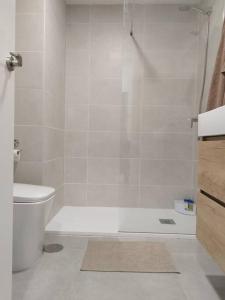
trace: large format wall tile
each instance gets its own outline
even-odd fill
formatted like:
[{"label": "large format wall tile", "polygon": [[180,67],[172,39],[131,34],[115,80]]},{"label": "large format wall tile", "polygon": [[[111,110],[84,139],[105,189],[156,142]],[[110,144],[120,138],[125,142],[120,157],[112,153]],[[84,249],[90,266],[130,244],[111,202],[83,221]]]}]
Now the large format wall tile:
[{"label": "large format wall tile", "polygon": [[64,97],[63,93],[53,94],[49,93],[51,92],[46,92],[45,95],[45,108],[43,114],[43,124],[46,126],[52,127],[60,129],[64,129],[65,119],[65,104]]},{"label": "large format wall tile", "polygon": [[103,49],[99,49],[92,52],[91,55],[91,76],[95,78],[95,77],[99,78],[103,77],[110,78],[121,78],[122,74],[122,51],[119,49],[114,50],[106,49],[106,51],[103,47]]},{"label": "large format wall tile", "polygon": [[16,17],[16,39],[17,51],[43,51],[43,39],[44,33],[43,35],[44,27],[44,18],[43,14],[18,14]]},{"label": "large format wall tile", "polygon": [[89,32],[90,32],[89,24],[87,23],[78,23],[74,24],[68,24],[67,27],[67,36],[66,45],[67,49],[72,50],[85,50],[89,48],[90,44]]},{"label": "large format wall tile", "polygon": [[88,128],[88,106],[86,105],[68,105],[66,108],[66,121],[65,125],[66,129],[70,130],[79,131],[87,130]]},{"label": "large format wall tile", "polygon": [[88,185],[87,190],[87,205],[90,206],[96,206],[111,207],[115,206],[120,207],[137,207],[138,203],[138,186],[115,185]]},{"label": "large format wall tile", "polygon": [[145,22],[159,23],[189,23],[193,22],[196,23],[196,15],[194,11],[189,12],[183,11],[183,12],[179,10],[179,5],[175,5],[167,4],[169,5],[163,4],[160,5],[156,4],[154,5],[145,5],[145,18],[146,16]]},{"label": "large format wall tile", "polygon": [[139,125],[139,107],[135,106],[128,106],[130,107],[122,106],[96,105],[90,107],[90,130],[97,131],[138,131]]},{"label": "large format wall tile", "polygon": [[64,156],[64,131],[46,127],[45,129],[44,127],[43,148],[43,156],[44,160],[50,160],[62,157]]},{"label": "large format wall tile", "polygon": [[87,50],[67,50],[66,59],[66,75],[69,76],[83,76],[87,77],[88,76],[89,68],[90,63],[89,54]]},{"label": "large format wall tile", "polygon": [[189,199],[194,197],[195,196],[194,192],[194,188],[192,186],[189,188],[186,186],[176,186],[178,185],[170,186],[159,186],[161,185],[156,186],[152,185],[154,186],[142,186],[140,189],[141,192],[140,195],[139,207],[152,208],[164,208],[173,209],[174,207],[174,201],[177,200],[181,200],[185,198]]},{"label": "large format wall tile", "polygon": [[16,12],[19,13],[37,13],[44,12],[44,1],[40,0],[39,1],[33,0],[17,0],[16,3]]},{"label": "large format wall tile", "polygon": [[118,23],[122,23],[123,19],[123,13],[122,6],[120,5],[95,5],[91,6],[91,22],[94,23]]},{"label": "large format wall tile", "polygon": [[126,158],[137,158],[139,154],[139,136],[137,133],[115,132],[89,132],[89,141],[88,146],[89,144],[88,153],[89,157],[112,157],[121,158],[119,157]]},{"label": "large format wall tile", "polygon": [[67,24],[77,23],[88,23],[90,20],[90,6],[88,5],[68,5],[67,8]]},{"label": "large format wall tile", "polygon": [[173,106],[149,106],[144,108],[143,106],[141,123],[142,123],[141,130],[147,132],[167,132],[174,133],[183,132],[191,132],[190,122],[191,114],[190,110],[185,107]]},{"label": "large format wall tile", "polygon": [[69,184],[65,183],[64,188],[64,205],[73,206],[86,206],[86,194],[87,196],[86,188],[86,184]]},{"label": "large format wall tile", "polygon": [[16,80],[15,85],[16,83],[16,87],[23,88],[43,88],[43,54],[40,52],[20,52],[23,58],[23,67],[18,69],[17,68]]},{"label": "large format wall tile", "polygon": [[88,158],[88,183],[95,184],[127,184],[138,185],[138,159],[124,159],[102,158]]},{"label": "large format wall tile", "polygon": [[87,144],[88,144],[87,138],[88,132],[83,131],[79,132],[73,131],[68,131],[66,132],[65,133],[65,138],[64,153],[65,157],[86,157],[87,155],[88,148]]},{"label": "large format wall tile", "polygon": [[67,106],[71,106],[75,104],[88,104],[89,100],[89,81],[87,77],[85,76],[74,76],[76,77],[67,76],[66,79],[66,104]]},{"label": "large format wall tile", "polygon": [[172,105],[190,107],[193,105],[195,94],[195,82],[193,78],[181,78],[177,77],[175,78],[161,77],[156,78],[144,78],[142,82],[141,90],[142,100],[143,105],[165,105],[174,106]]},{"label": "large format wall tile", "polygon": [[192,185],[193,171],[193,167],[190,161],[172,160],[144,160],[144,158],[141,162],[141,185],[175,185],[190,186]]},{"label": "large format wall tile", "polygon": [[196,33],[198,28],[196,23],[181,23],[178,27],[177,23],[146,23],[144,30],[144,48],[151,50],[176,50],[174,51],[181,50],[196,50],[198,38],[198,36]]},{"label": "large format wall tile", "polygon": [[63,185],[64,181],[64,163],[63,158],[58,158],[44,163],[43,168],[43,184],[49,186],[51,186],[57,189],[59,186]]},{"label": "large format wall tile", "polygon": [[43,118],[42,114],[43,104],[43,94],[42,89],[17,88],[16,87],[15,94],[15,124],[18,125],[42,125]]},{"label": "large format wall tile", "polygon": [[90,100],[90,104],[105,105],[123,105],[123,100],[122,87],[121,80],[119,79],[106,79],[108,78],[96,79],[94,77],[91,81]]},{"label": "large format wall tile", "polygon": [[161,134],[141,133],[141,140],[140,144],[141,150],[141,158],[161,159],[188,160],[193,160],[193,134],[171,134],[165,133]]},{"label": "large format wall tile", "polygon": [[42,174],[43,164],[42,162],[28,161],[21,161],[18,163],[14,163],[14,178],[15,182],[20,183],[34,184],[38,185],[42,185]]},{"label": "large format wall tile", "polygon": [[95,50],[107,49],[110,50],[121,50],[122,45],[123,41],[123,27],[122,23],[92,23],[91,28],[90,34],[91,42],[90,46],[92,51]]},{"label": "large format wall tile", "polygon": [[44,160],[43,159],[43,128],[40,126],[15,126],[15,138],[20,140],[20,148],[22,149],[21,156],[21,160],[24,161],[35,161],[35,162]]},{"label": "large format wall tile", "polygon": [[149,49],[151,50],[143,50],[142,56],[140,57],[140,61],[143,72],[145,77],[164,76],[180,76],[185,77],[190,76],[188,77],[194,76],[196,69],[196,60],[197,52],[192,50],[186,49],[181,51],[177,50],[165,50],[167,49],[159,50],[155,50]]},{"label": "large format wall tile", "polygon": [[87,161],[86,159],[78,158],[65,158],[65,183],[86,183],[87,179]]}]

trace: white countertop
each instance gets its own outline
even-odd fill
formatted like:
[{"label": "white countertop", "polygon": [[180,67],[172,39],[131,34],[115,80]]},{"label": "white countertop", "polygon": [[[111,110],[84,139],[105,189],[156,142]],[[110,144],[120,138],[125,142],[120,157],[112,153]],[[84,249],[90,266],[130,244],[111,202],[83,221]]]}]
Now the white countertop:
[{"label": "white countertop", "polygon": [[212,136],[225,135],[225,106],[223,106],[205,113],[199,114],[198,119],[198,136],[201,137],[208,136]]}]

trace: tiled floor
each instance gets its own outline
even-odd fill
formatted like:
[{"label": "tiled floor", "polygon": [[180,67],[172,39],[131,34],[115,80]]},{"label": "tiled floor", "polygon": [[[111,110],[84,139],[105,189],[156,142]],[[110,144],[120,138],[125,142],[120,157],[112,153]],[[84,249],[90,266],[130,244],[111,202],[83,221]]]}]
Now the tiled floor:
[{"label": "tiled floor", "polygon": [[46,238],[46,243],[57,242],[64,244],[64,250],[56,254],[49,254],[45,253],[36,265],[30,270],[13,275],[13,300],[127,300],[217,300],[225,299],[225,276],[196,240],[175,239],[167,238],[163,239],[171,253],[178,270],[182,274],[162,274],[116,273],[80,272],[80,267],[87,243],[87,238],[80,238],[73,236],[58,236],[50,233]]}]

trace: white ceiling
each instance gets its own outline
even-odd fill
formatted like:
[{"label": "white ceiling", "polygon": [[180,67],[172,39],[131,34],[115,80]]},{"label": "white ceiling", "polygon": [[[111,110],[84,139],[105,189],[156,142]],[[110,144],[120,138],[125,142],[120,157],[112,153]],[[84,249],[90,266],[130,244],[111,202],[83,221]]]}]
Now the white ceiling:
[{"label": "white ceiling", "polygon": [[[199,0],[134,0],[135,3],[140,3],[159,4],[186,4],[191,5],[198,4],[203,1]],[[65,0],[67,4],[122,4],[123,2],[123,0]],[[133,0],[126,0],[130,2]]]}]

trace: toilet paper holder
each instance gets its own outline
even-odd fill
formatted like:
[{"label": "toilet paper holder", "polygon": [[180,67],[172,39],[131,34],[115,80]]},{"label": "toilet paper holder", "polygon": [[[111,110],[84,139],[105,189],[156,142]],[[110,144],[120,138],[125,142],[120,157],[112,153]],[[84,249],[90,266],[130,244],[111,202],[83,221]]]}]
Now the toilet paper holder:
[{"label": "toilet paper holder", "polygon": [[17,163],[20,161],[21,157],[21,155],[22,149],[19,148],[20,144],[20,140],[18,139],[14,139],[14,153],[13,151],[14,155],[13,153],[14,157],[14,162]]}]

